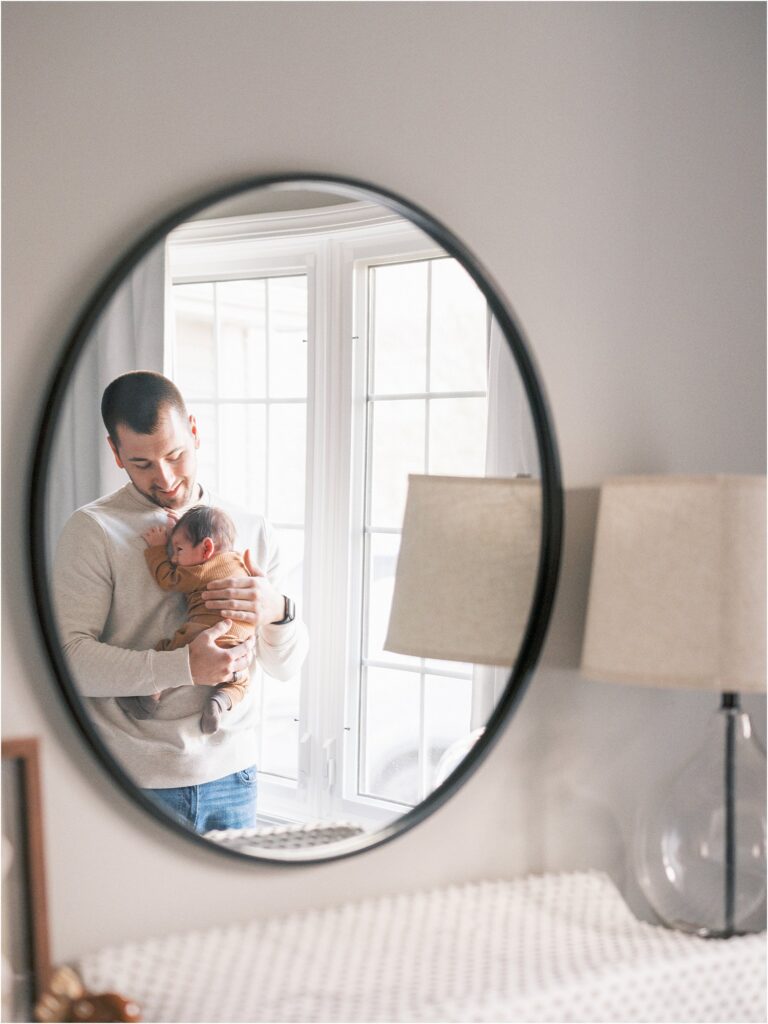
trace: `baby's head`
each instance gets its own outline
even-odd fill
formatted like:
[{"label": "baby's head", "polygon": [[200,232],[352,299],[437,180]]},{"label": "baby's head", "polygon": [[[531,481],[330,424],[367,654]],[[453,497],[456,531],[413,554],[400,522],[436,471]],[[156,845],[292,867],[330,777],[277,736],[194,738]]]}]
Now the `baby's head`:
[{"label": "baby's head", "polygon": [[170,559],[178,566],[190,566],[202,564],[216,554],[233,550],[235,538],[235,529],[229,516],[221,510],[210,506],[195,506],[181,517],[172,531],[169,540]]}]

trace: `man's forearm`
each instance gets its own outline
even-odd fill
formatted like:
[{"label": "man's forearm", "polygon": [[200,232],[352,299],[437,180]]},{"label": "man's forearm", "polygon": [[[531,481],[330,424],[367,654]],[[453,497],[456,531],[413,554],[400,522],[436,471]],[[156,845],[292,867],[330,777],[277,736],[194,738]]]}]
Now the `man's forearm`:
[{"label": "man's forearm", "polygon": [[[102,642],[115,601],[114,577],[112,567],[114,556],[103,527],[89,514],[79,510],[65,524],[57,549],[52,583],[58,636],[74,682],[81,696],[95,698],[109,698],[129,696],[148,696],[168,688],[192,683],[187,651],[159,652],[149,649],[135,649]],[[146,568],[137,561],[137,580],[145,578]],[[134,602],[142,603],[142,590],[138,587]],[[155,588],[147,574],[147,588]]]},{"label": "man's forearm", "polygon": [[188,650],[183,648],[170,652],[160,652],[152,650],[134,651],[112,646],[98,641],[87,635],[72,637],[63,646],[64,654],[77,689],[82,696],[93,698],[109,698],[131,696],[148,696],[169,688],[194,684],[189,670]]}]

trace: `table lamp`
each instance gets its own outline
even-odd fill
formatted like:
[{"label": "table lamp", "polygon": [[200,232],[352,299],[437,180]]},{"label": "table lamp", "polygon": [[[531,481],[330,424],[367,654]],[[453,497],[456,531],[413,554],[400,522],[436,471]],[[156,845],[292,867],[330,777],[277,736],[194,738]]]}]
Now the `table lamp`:
[{"label": "table lamp", "polygon": [[510,668],[516,660],[530,612],[537,571],[541,534],[541,483],[530,478],[506,479],[410,475],[389,625],[384,649],[401,654]]},{"label": "table lamp", "polygon": [[758,928],[764,914],[766,887],[765,753],[754,737],[751,721],[740,705],[740,694],[766,691],[766,481],[757,476],[649,476],[613,478],[602,485],[581,670],[585,676],[599,680],[644,686],[688,688],[721,693],[720,706],[711,721],[701,749],[654,794],[639,814],[633,855],[639,883],[654,910],[666,925],[707,937],[728,937]]},{"label": "table lamp", "polygon": [[473,704],[486,709],[474,723],[476,727],[448,747],[435,768],[434,785],[440,785],[460,764],[484,732],[487,708],[495,705],[496,666],[509,671],[517,659],[530,612],[537,573],[541,534],[541,482],[528,477],[509,479],[410,475],[389,625],[384,648],[395,653],[473,664]]}]

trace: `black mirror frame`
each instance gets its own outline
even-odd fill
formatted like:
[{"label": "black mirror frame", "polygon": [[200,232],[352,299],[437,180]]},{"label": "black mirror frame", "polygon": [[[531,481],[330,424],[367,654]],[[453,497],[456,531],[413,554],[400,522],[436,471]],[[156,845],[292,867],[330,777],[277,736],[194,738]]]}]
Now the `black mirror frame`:
[{"label": "black mirror frame", "polygon": [[[43,643],[67,704],[91,750],[124,792],[167,828],[204,848],[247,862],[278,864],[314,864],[340,859],[380,846],[423,821],[459,789],[484,759],[515,712],[536,667],[552,613],[560,568],[564,514],[558,451],[544,391],[523,336],[503,295],[473,254],[447,228],[422,209],[394,193],[365,181],[322,173],[278,173],[235,180],[177,208],[142,235],[99,284],[66,339],[63,352],[49,386],[39,422],[28,500],[29,552],[34,596]],[[85,712],[59,646],[52,605],[47,586],[48,569],[45,545],[45,519],[47,472],[54,434],[69,378],[95,324],[126,275],[172,230],[204,209],[247,191],[285,184],[340,194],[379,203],[416,225],[463,265],[484,295],[510,347],[523,381],[535,428],[542,483],[542,528],[537,577],[531,609],[519,654],[501,698],[489,718],[482,737],[448,778],[416,807],[377,832],[343,840],[343,849],[317,847],[317,856],[288,860],[267,854],[255,855],[215,845],[170,818],[136,786],[105,745]]]}]

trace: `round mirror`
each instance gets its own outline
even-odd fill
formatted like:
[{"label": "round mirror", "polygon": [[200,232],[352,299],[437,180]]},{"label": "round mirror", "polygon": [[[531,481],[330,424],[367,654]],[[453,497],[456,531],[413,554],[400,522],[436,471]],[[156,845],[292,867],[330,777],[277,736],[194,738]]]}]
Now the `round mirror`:
[{"label": "round mirror", "polygon": [[344,178],[296,175],[243,181],[188,205],[148,232],[103,282],[69,340],[41,424],[31,500],[33,580],[47,648],[71,709],[104,770],[166,825],[226,853],[271,860],[304,861],[346,856],[394,837],[440,805],[481,761],[523,692],[540,650],[552,605],[559,561],[562,506],[555,443],[534,367],[504,300],[464,245],[423,211],[383,190]]}]

